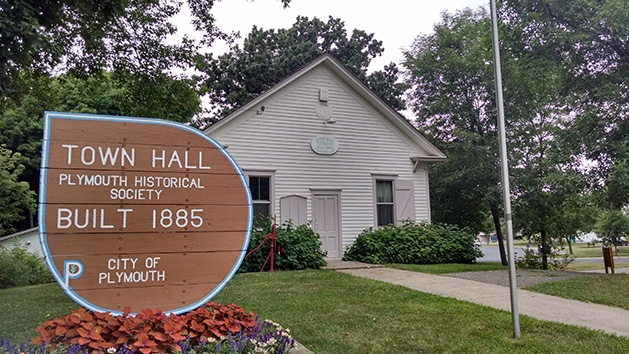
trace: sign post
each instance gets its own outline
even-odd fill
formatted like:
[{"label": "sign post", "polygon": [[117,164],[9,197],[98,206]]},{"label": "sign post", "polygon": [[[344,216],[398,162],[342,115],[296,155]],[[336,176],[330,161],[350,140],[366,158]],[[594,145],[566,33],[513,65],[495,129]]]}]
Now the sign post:
[{"label": "sign post", "polygon": [[511,308],[513,331],[514,338],[521,338],[520,330],[519,313],[515,266],[515,257],[513,245],[513,234],[509,178],[508,158],[506,140],[506,130],[505,126],[502,81],[497,19],[497,12],[495,0],[490,0],[490,6],[492,30],[492,43],[494,58],[494,64],[496,95],[497,114],[501,169],[501,179],[503,191],[503,202],[509,261],[509,274],[510,292]]},{"label": "sign post", "polygon": [[236,272],[246,253],[250,236],[252,213],[251,198],[242,171],[219,143],[197,130],[175,122],[153,119],[45,112],[39,207],[40,240],[47,264],[58,283],[71,298],[90,310],[120,313],[129,305],[133,314],[147,308],[177,314],[189,311],[202,305],[220,291]]}]

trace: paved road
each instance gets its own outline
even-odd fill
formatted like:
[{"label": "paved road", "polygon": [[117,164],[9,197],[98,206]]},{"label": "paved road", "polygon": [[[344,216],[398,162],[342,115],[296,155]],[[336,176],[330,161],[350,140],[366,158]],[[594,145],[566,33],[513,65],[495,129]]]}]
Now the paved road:
[{"label": "paved road", "polygon": [[481,252],[482,250],[484,256],[476,261],[480,262],[500,262],[500,260],[499,247],[495,246],[481,246]]},{"label": "paved road", "polygon": [[[499,249],[497,246],[481,246],[481,251],[483,252],[484,256],[477,261],[479,262],[500,262],[500,258]],[[603,262],[602,256],[597,258],[576,258],[574,262],[581,263],[588,263]],[[519,256],[524,254],[523,247],[519,246],[514,246],[514,252]],[[629,262],[629,257],[614,257],[615,262]]]}]

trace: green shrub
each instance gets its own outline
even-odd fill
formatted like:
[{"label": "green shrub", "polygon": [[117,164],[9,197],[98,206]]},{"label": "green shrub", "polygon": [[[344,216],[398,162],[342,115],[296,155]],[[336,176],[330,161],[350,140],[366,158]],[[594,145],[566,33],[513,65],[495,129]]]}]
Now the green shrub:
[{"label": "green shrub", "polygon": [[344,254],[344,260],[383,264],[391,263],[414,264],[465,263],[474,263],[477,257],[482,257],[482,252],[474,246],[475,236],[471,233],[452,225],[438,224],[417,224],[409,221],[400,226],[390,225],[376,229],[372,228],[365,229],[358,237],[352,246]]},{"label": "green shrub", "polygon": [[[522,249],[524,252],[524,256],[515,256],[515,263],[516,267],[524,269],[543,269],[542,253],[537,253],[532,249]],[[547,264],[549,270],[564,270],[575,259],[566,254],[560,254],[554,250],[547,255]]]},{"label": "green shrub", "polygon": [[16,242],[12,247],[8,248],[0,246],[0,288],[7,288],[48,283],[54,280],[43,259],[27,251],[27,247]]},{"label": "green shrub", "polygon": [[[321,242],[318,236],[308,224],[294,226],[290,221],[276,226],[277,248],[274,256],[276,269],[287,270],[318,269],[326,264],[324,258],[327,254],[321,250]],[[239,269],[239,272],[259,272],[262,268],[269,253],[270,249],[270,243],[266,242],[261,248],[251,254],[244,260]],[[251,235],[248,250],[250,252],[261,244],[265,236],[272,232],[272,220],[269,218],[259,218],[254,221],[254,225]],[[269,269],[268,261],[264,268]]]}]

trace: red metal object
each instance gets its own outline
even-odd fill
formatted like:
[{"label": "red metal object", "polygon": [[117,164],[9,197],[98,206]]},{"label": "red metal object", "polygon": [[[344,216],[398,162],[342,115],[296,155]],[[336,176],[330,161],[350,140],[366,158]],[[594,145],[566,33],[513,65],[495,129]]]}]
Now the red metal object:
[{"label": "red metal object", "polygon": [[[274,255],[276,244],[276,224],[274,219],[274,222],[272,226],[272,232],[266,235],[264,239],[268,238],[270,241],[270,254],[269,252],[270,260],[270,272],[274,272]],[[264,264],[263,267],[264,269]]]},{"label": "red metal object", "polygon": [[265,242],[270,241],[270,251],[260,271],[262,272],[270,258],[270,272],[274,272],[274,255],[276,247],[276,216],[274,222],[272,226],[272,231],[265,236],[262,242],[245,256],[245,259],[254,252],[258,250],[263,246]]}]

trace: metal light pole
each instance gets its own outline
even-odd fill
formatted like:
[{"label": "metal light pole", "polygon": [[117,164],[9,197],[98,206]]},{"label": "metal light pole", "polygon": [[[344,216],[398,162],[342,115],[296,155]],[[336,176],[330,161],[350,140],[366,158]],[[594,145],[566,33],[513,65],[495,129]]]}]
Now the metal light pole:
[{"label": "metal light pole", "polygon": [[510,193],[508,165],[508,158],[506,144],[506,140],[502,84],[497,21],[497,13],[495,0],[490,0],[493,48],[496,96],[497,109],[501,167],[501,177],[503,188],[503,196],[504,212],[509,262],[508,260],[510,289],[511,308],[513,328],[513,334],[515,338],[520,338],[520,328],[516,280],[514,256],[513,241],[512,216],[511,212]]}]

